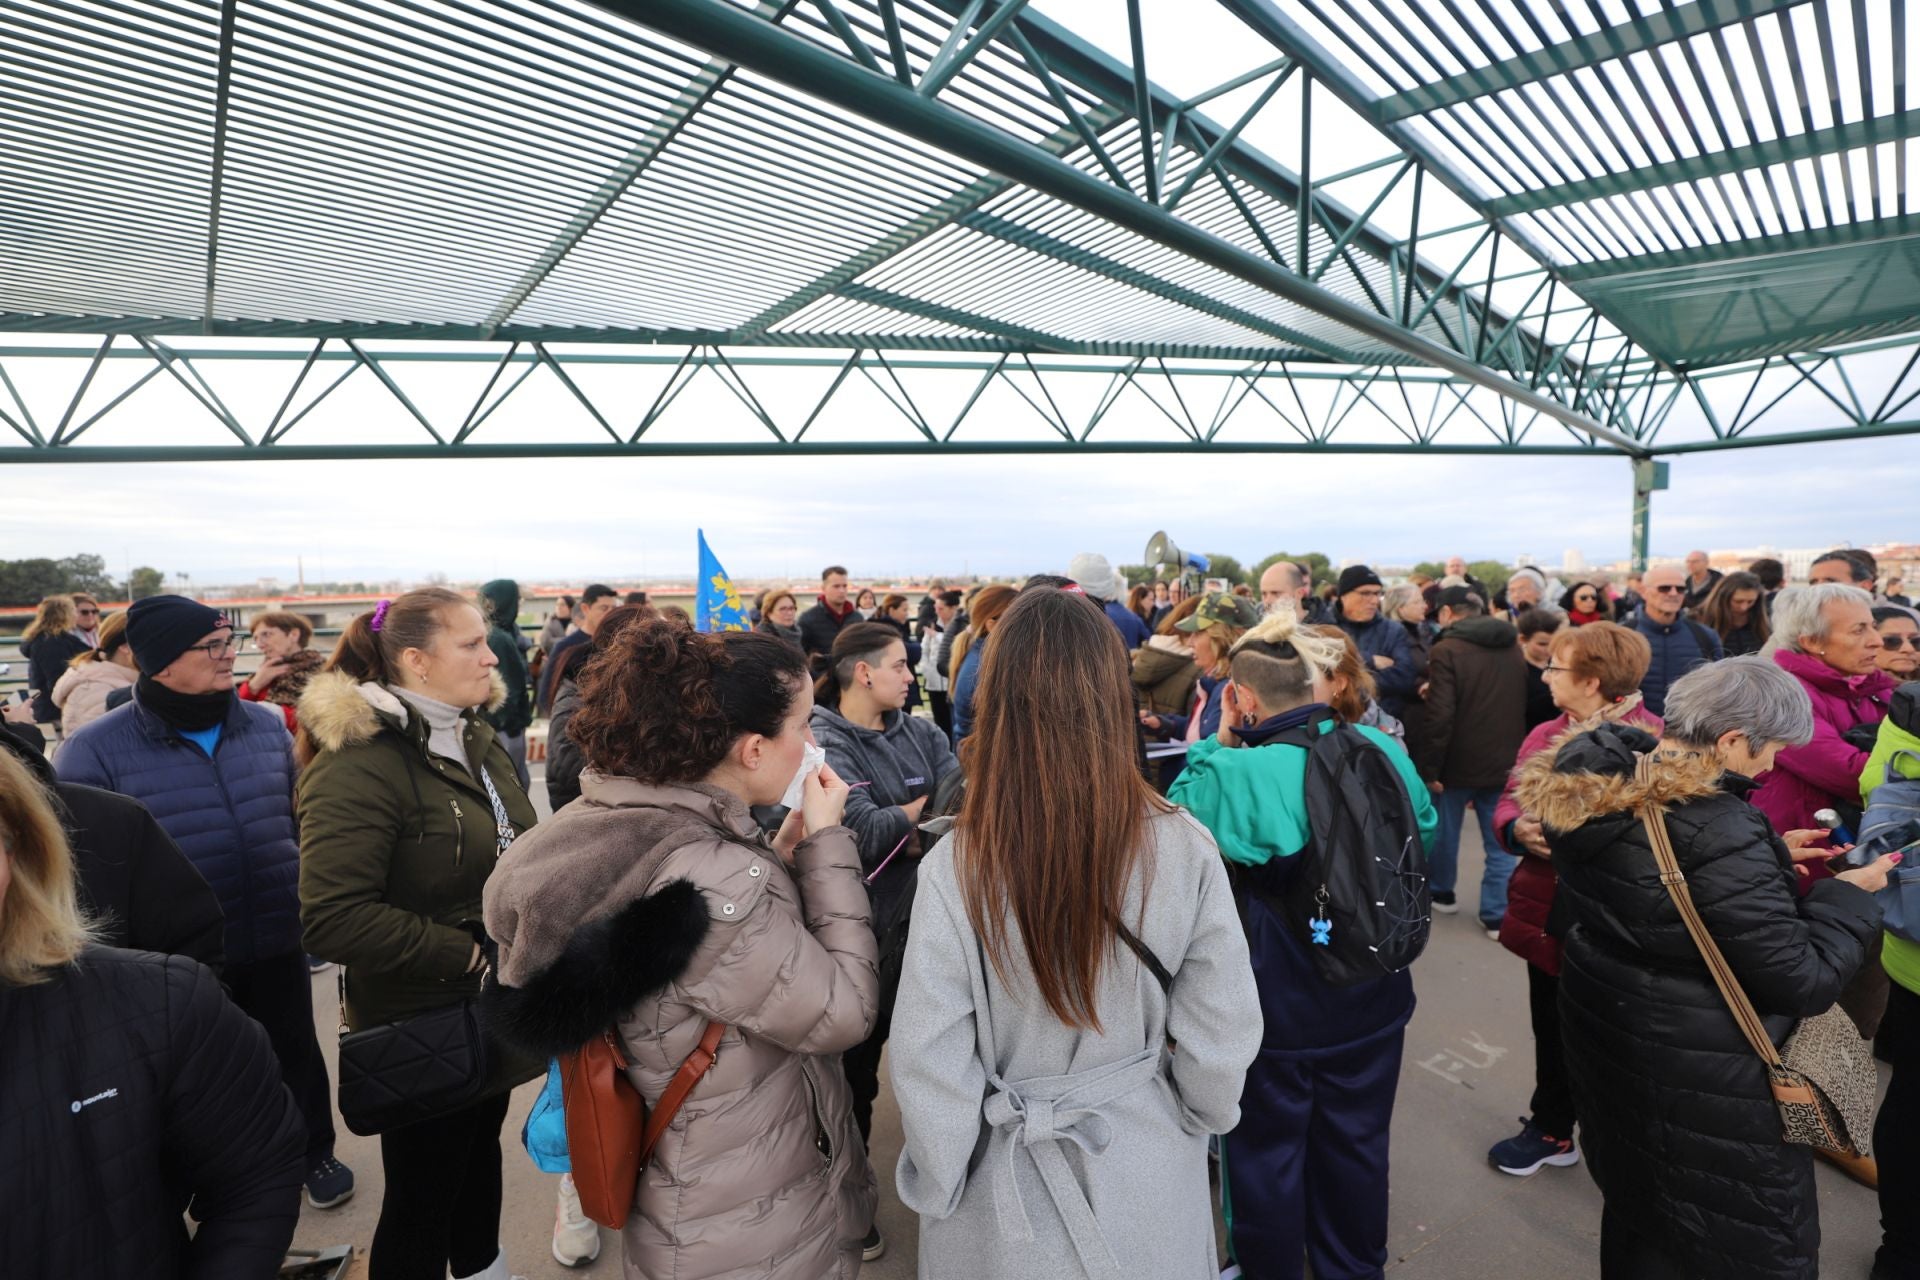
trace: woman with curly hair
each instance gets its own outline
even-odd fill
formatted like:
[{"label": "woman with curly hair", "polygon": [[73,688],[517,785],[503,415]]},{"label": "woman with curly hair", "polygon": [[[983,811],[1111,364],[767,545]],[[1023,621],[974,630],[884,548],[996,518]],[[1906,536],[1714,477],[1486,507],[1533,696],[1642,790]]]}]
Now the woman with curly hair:
[{"label": "woman with curly hair", "polygon": [[849,790],[829,766],[805,772],[797,807],[771,839],[753,822],[750,806],[779,804],[804,773],[813,696],[802,651],[777,636],[751,632],[702,634],[667,618],[625,626],[584,668],[572,734],[588,758],[581,798],[511,848],[485,891],[485,925],[498,944],[497,979],[486,996],[496,1030],[540,1055],[568,1052],[614,1028],[630,1065],[627,1074],[651,1108],[701,1045],[718,1052],[667,1129],[641,1178],[623,1236],[628,1276],[748,1276],[769,1280],[854,1280],[876,1189],[837,1056],[866,1037],[876,1014],[875,948],[854,834],[841,824]]}]

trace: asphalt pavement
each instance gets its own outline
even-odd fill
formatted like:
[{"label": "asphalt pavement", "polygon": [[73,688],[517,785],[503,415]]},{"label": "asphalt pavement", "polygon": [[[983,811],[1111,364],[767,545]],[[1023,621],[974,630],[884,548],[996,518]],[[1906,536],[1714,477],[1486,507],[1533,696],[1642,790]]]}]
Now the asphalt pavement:
[{"label": "asphalt pavement", "polygon": [[[1462,891],[1469,908],[1458,915],[1435,917],[1432,942],[1414,969],[1419,1005],[1407,1035],[1393,1126],[1388,1272],[1399,1280],[1585,1280],[1598,1277],[1599,1195],[1583,1165],[1517,1178],[1497,1172],[1485,1162],[1487,1147],[1517,1131],[1532,1089],[1532,1054],[1524,963],[1484,935],[1469,905],[1478,895]],[[536,1280],[587,1274],[621,1277],[619,1237],[604,1231],[601,1258],[582,1272],[559,1266],[550,1253],[557,1178],[536,1171],[519,1144],[520,1128],[538,1090],[538,1082],[517,1090],[503,1138],[505,1185],[502,1238],[515,1273]],[[1820,1271],[1823,1280],[1865,1280],[1879,1234],[1876,1196],[1822,1164],[1817,1173],[1824,1241]],[[377,1140],[354,1137],[341,1128],[337,1155],[357,1173],[357,1196],[336,1210],[304,1208],[295,1246],[366,1245],[372,1238],[383,1188]],[[900,1204],[892,1183],[902,1140],[897,1112],[884,1086],[876,1109],[873,1157],[881,1180],[880,1223],[890,1245],[884,1257],[863,1267],[862,1280],[905,1280],[913,1276],[917,1218]],[[329,971],[313,980],[316,1025],[331,1068],[338,1027],[335,976]],[[1461,884],[1474,886],[1482,860],[1469,826],[1468,849],[1462,851]],[[536,775],[534,790],[545,817],[544,789]]]}]

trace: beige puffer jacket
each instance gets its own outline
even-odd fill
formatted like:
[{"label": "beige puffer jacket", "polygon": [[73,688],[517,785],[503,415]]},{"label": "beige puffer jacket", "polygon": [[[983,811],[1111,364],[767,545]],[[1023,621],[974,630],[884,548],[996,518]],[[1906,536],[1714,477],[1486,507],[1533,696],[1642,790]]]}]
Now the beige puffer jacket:
[{"label": "beige puffer jacket", "polygon": [[51,695],[55,706],[61,709],[63,729],[69,735],[107,712],[106,699],[112,691],[133,685],[137,674],[111,661],[88,661],[67,670],[56,683]]},{"label": "beige puffer jacket", "polygon": [[582,776],[582,799],[513,844],[485,889],[485,919],[500,954],[484,1000],[495,1028],[538,1053],[564,1052],[616,1023],[631,1061],[630,1078],[652,1106],[715,1018],[728,1026],[714,1065],[689,1096],[644,1173],[624,1239],[627,1276],[681,1280],[854,1280],[877,1194],[837,1055],[865,1039],[877,1015],[876,948],[853,835],[842,826],[812,834],[785,865],[736,796],[705,785],[656,786],[589,773]]}]

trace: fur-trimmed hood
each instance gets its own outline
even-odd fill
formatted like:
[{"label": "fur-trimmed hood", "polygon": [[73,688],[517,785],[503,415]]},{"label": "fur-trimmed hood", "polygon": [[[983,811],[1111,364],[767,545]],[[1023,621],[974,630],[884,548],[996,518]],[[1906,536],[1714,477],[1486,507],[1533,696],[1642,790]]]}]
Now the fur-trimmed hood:
[{"label": "fur-trimmed hood", "polygon": [[[321,750],[336,751],[370,741],[386,726],[405,731],[412,714],[402,699],[377,683],[359,682],[339,670],[317,673],[309,682],[298,704],[299,723]],[[490,672],[491,693],[484,710],[493,711],[504,703],[508,691],[497,670]]]},{"label": "fur-trimmed hood", "polygon": [[1660,810],[1722,791],[1725,771],[1716,759],[1702,752],[1662,756],[1648,779],[1637,777],[1638,757],[1656,749],[1658,739],[1632,724],[1604,723],[1594,727],[1571,730],[1528,759],[1519,769],[1514,796],[1521,808],[1555,831],[1570,832],[1599,817],[1632,812],[1651,803]]}]

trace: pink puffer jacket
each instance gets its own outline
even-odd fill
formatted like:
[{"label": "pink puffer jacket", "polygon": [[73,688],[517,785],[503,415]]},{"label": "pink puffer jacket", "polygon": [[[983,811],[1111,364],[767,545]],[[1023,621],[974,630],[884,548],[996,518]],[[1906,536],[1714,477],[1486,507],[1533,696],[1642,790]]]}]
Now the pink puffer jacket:
[{"label": "pink puffer jacket", "polygon": [[133,685],[137,674],[111,661],[88,661],[67,670],[56,683],[51,694],[55,706],[61,709],[64,731],[69,735],[107,712],[106,699],[112,691]]},{"label": "pink puffer jacket", "polygon": [[[1776,664],[1798,679],[1811,698],[1815,735],[1807,744],[1782,750],[1750,801],[1767,815],[1777,834],[1818,826],[1814,816],[1819,809],[1835,805],[1860,806],[1860,779],[1870,752],[1850,746],[1840,735],[1857,724],[1876,724],[1885,717],[1891,693],[1899,686],[1891,676],[1877,670],[1851,677],[1835,670],[1816,656],[1780,648],[1772,655]],[[1812,878],[1801,880],[1802,888],[1832,874],[1822,860],[1804,864]]]}]

